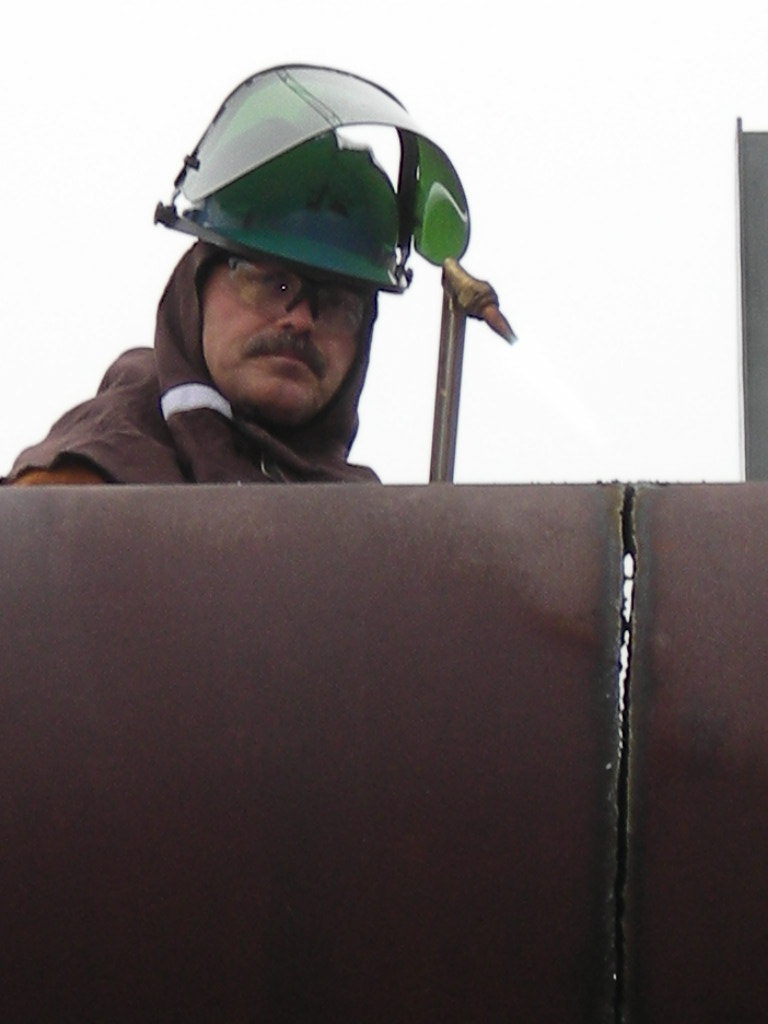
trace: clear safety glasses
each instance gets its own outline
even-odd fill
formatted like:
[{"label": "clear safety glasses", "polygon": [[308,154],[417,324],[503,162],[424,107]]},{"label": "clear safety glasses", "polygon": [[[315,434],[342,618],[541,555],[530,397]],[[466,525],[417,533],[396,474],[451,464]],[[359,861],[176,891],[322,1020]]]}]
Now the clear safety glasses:
[{"label": "clear safety glasses", "polygon": [[357,333],[362,324],[367,301],[363,294],[350,288],[316,282],[276,263],[255,263],[231,256],[228,262],[230,280],[241,301],[268,316],[279,317],[283,312],[291,310],[303,301],[307,301],[317,326],[328,331]]}]

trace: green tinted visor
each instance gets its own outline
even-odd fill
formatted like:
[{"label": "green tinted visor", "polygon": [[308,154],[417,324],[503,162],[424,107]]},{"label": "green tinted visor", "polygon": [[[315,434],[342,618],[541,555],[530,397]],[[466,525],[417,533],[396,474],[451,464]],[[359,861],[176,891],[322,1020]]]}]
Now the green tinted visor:
[{"label": "green tinted visor", "polygon": [[175,204],[179,198],[198,210],[212,195],[243,178],[267,164],[296,147],[343,126],[382,125],[396,128],[400,141],[400,167],[396,193],[399,222],[396,254],[388,288],[401,291],[409,281],[404,267],[412,243],[424,258],[438,266],[448,257],[461,258],[469,239],[469,217],[465,194],[457,174],[446,154],[423,134],[397,99],[375,84],[351,74],[327,68],[300,65],[274,68],[260,73],[243,82],[227,98],[177,178],[170,207],[159,206],[155,219],[174,227],[200,234],[184,213],[178,214]]}]

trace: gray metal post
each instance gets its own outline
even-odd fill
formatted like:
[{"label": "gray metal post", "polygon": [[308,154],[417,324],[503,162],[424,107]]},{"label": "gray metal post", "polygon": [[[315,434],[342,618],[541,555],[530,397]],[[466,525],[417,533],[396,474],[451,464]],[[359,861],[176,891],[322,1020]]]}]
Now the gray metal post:
[{"label": "gray metal post", "polygon": [[768,132],[743,132],[740,118],[737,124],[739,196],[743,395],[745,471],[747,480],[768,480]]}]

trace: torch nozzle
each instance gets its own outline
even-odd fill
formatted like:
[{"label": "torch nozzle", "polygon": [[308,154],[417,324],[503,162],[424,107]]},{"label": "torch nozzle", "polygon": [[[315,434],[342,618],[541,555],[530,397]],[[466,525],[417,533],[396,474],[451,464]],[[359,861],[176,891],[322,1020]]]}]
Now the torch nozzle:
[{"label": "torch nozzle", "polygon": [[511,344],[518,339],[509,323],[499,309],[498,298],[496,293],[489,282],[474,278],[466,272],[456,260],[448,258],[443,262],[443,286],[451,295],[465,314],[484,321],[498,334]]}]

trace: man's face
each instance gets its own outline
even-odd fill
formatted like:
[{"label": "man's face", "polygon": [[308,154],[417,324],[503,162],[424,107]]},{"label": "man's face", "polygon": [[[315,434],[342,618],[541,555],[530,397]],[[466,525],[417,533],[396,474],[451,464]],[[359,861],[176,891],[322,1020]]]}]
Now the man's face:
[{"label": "man's face", "polygon": [[361,293],[329,283],[310,284],[277,261],[248,262],[233,260],[214,269],[205,285],[202,298],[203,326],[202,344],[204,357],[214,383],[235,408],[277,424],[296,426],[307,422],[332,399],[353,363],[366,303]]}]

